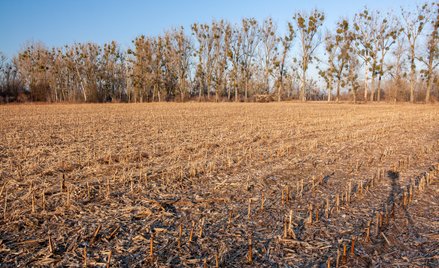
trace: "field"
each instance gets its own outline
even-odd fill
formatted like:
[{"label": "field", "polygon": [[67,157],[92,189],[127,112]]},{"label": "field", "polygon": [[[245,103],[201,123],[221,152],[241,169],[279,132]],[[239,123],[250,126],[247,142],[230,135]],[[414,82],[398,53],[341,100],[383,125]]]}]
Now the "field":
[{"label": "field", "polygon": [[437,267],[439,262],[439,105],[364,105],[309,103],[225,104],[205,103],[145,104],[5,105],[0,108],[0,267],[43,266],[192,267]]}]

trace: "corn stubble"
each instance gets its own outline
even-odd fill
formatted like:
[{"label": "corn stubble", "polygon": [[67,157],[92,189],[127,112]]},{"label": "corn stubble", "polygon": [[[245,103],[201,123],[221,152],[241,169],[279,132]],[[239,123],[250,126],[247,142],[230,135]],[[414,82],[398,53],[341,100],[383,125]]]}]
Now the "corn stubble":
[{"label": "corn stubble", "polygon": [[439,130],[437,126],[438,106],[298,104],[294,103],[264,104],[155,103],[151,104],[67,105],[21,105],[0,107],[0,203],[2,215],[0,222],[0,259],[3,265],[37,266],[130,267],[231,267],[316,266],[322,267],[417,266],[434,266],[438,264],[437,229],[433,219],[439,218]]}]

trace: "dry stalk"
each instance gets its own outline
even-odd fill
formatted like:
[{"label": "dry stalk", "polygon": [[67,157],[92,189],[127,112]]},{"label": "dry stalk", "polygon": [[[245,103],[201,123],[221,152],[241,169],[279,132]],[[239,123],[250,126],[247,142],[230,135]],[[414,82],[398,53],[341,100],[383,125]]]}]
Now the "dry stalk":
[{"label": "dry stalk", "polygon": [[83,249],[83,267],[87,267],[87,261],[88,263],[87,258],[87,246],[85,245]]},{"label": "dry stalk", "polygon": [[383,232],[381,232],[381,235],[385,240],[389,247],[390,245],[391,247],[391,244]]},{"label": "dry stalk", "polygon": [[337,251],[336,264],[336,268],[340,267],[339,266],[340,258],[340,250],[338,247]]},{"label": "dry stalk", "polygon": [[98,235],[102,227],[102,226],[100,223],[95,230],[89,243],[89,246],[92,246],[94,242],[95,242]]},{"label": "dry stalk", "polygon": [[409,193],[409,205],[412,201],[413,203],[414,189],[413,184],[410,184]]},{"label": "dry stalk", "polygon": [[54,252],[54,246],[53,241],[50,235],[48,235],[48,249],[51,254],[55,253]]},{"label": "dry stalk", "polygon": [[3,218],[6,222],[6,212],[8,204],[8,192],[6,189],[5,194],[5,201],[3,209]]},{"label": "dry stalk", "polygon": [[90,200],[90,186],[88,181],[86,182],[87,194],[87,199]]},{"label": "dry stalk", "polygon": [[64,192],[66,190],[65,179],[65,174],[63,174],[62,177],[61,185],[60,190],[60,192]]},{"label": "dry stalk", "polygon": [[336,194],[336,211],[339,212],[340,201],[339,194]]},{"label": "dry stalk", "polygon": [[46,209],[46,201],[45,196],[45,192],[43,189],[41,196],[42,194],[41,199],[41,204],[42,202],[41,206],[43,211],[47,210]]},{"label": "dry stalk", "polygon": [[343,244],[343,252],[342,259],[342,263],[344,266],[347,262],[347,245],[345,244]]},{"label": "dry stalk", "polygon": [[120,228],[120,225],[118,225],[118,227],[117,225],[107,237],[107,241],[108,240],[112,239],[116,235]]},{"label": "dry stalk", "polygon": [[402,197],[403,207],[404,209],[407,205],[407,198],[405,189],[403,189]]},{"label": "dry stalk", "polygon": [[293,223],[294,225],[293,216],[293,211],[291,208],[289,215],[288,232],[293,239],[297,240],[295,233],[293,229]]},{"label": "dry stalk", "polygon": [[151,230],[150,242],[149,255],[152,260],[154,257],[154,240],[155,236],[154,238],[155,235],[153,230]]},{"label": "dry stalk", "polygon": [[325,215],[326,219],[329,219],[330,206],[329,197],[326,197],[326,202],[325,211]]},{"label": "dry stalk", "polygon": [[302,178],[301,183],[300,197],[302,197],[304,190],[304,181]]},{"label": "dry stalk", "polygon": [[380,224],[380,213],[378,212],[376,212],[376,220],[375,229],[375,233],[377,237],[379,236]]},{"label": "dry stalk", "polygon": [[365,242],[370,242],[370,235],[371,221],[369,220],[367,224],[367,226],[365,232]]},{"label": "dry stalk", "polygon": [[106,266],[106,268],[110,268],[112,253],[111,249],[110,251],[108,251]]},{"label": "dry stalk", "polygon": [[69,207],[71,203],[71,187],[67,187],[66,192],[67,190],[66,195],[66,207]]},{"label": "dry stalk", "polygon": [[251,203],[252,201],[250,197],[248,200],[248,218],[250,221],[251,217]]},{"label": "dry stalk", "polygon": [[315,220],[317,223],[319,220],[319,208],[317,205],[316,209],[315,214],[316,219]]},{"label": "dry stalk", "polygon": [[351,243],[351,248],[350,253],[353,257],[355,253],[355,245],[356,237],[354,236],[352,236]]},{"label": "dry stalk", "polygon": [[189,238],[188,243],[189,246],[191,242],[192,242],[195,225],[195,223],[196,222],[192,221],[192,225]]},{"label": "dry stalk", "polygon": [[181,247],[181,242],[183,227],[181,223],[179,226],[179,231],[177,245],[178,249],[182,248]]},{"label": "dry stalk", "polygon": [[349,182],[348,189],[348,194],[347,192],[348,196],[347,201],[349,203],[351,202],[352,188],[352,182]]},{"label": "dry stalk", "polygon": [[359,194],[362,195],[363,193],[363,181],[360,181],[359,190]]},{"label": "dry stalk", "polygon": [[313,208],[312,204],[310,204],[308,209],[309,213],[308,222],[307,222],[310,226],[313,222]]},{"label": "dry stalk", "polygon": [[282,206],[285,204],[284,189],[282,189],[281,194],[281,202]]},{"label": "dry stalk", "polygon": [[253,260],[253,251],[252,246],[253,248],[252,241],[252,237],[253,236],[249,235],[248,241],[248,245],[247,262],[248,264],[252,264]]},{"label": "dry stalk", "polygon": [[106,185],[106,199],[109,199],[111,192],[110,178],[108,177],[107,176]]},{"label": "dry stalk", "polygon": [[31,198],[31,203],[32,207],[31,210],[32,213],[35,213],[36,209],[35,204],[36,199],[35,201],[35,195],[33,192]]}]

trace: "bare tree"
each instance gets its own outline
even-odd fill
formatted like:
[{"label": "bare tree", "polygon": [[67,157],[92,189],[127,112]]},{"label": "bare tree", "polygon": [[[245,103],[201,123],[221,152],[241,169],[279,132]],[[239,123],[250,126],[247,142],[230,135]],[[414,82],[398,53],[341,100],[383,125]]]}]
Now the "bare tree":
[{"label": "bare tree", "polygon": [[265,90],[264,88],[265,93],[271,92],[270,77],[274,74],[275,65],[278,60],[279,54],[278,48],[279,38],[277,35],[277,25],[273,22],[272,18],[268,18],[263,21],[260,30],[261,44],[260,48],[261,54],[261,62],[263,66],[264,70],[264,76]]},{"label": "bare tree", "polygon": [[241,67],[243,75],[242,77],[244,86],[244,100],[247,101],[248,97],[249,85],[251,77],[251,69],[252,65],[255,55],[256,49],[259,43],[259,28],[257,20],[253,18],[243,18],[241,26],[241,44],[242,56],[240,69]]},{"label": "bare tree", "polygon": [[0,71],[3,71],[6,64],[7,59],[5,55],[4,56],[3,52],[0,51]]},{"label": "bare tree", "polygon": [[320,43],[319,29],[323,24],[325,18],[324,13],[316,9],[308,14],[304,12],[300,13],[297,13],[292,17],[295,22],[300,41],[300,58],[299,63],[301,70],[301,76],[300,99],[304,102],[306,99],[305,89],[306,87],[306,75],[309,68],[309,64],[313,61],[313,56],[316,49]]},{"label": "bare tree", "polygon": [[[328,102],[336,90],[336,101],[340,100],[343,89],[351,91],[356,102],[358,85],[358,69],[364,67],[364,99],[380,101],[382,92],[381,85],[389,77],[397,88],[405,86],[405,68],[410,68],[410,101],[415,102],[415,87],[419,70],[426,84],[426,102],[430,102],[431,94],[437,78],[437,23],[438,3],[429,3],[420,6],[413,12],[402,9],[400,22],[391,14],[366,9],[356,14],[352,24],[346,19],[338,21],[336,32],[326,34],[325,40],[326,61],[317,59],[316,52],[321,40],[320,30],[325,18],[323,12],[316,10],[295,13],[284,36],[277,34],[277,26],[270,17],[260,23],[255,18],[245,18],[239,23],[232,26],[223,20],[205,24],[192,24],[193,39],[186,35],[183,28],[175,29],[154,37],[139,36],[133,42],[133,49],[124,50],[114,41],[101,46],[93,43],[81,43],[49,48],[37,43],[29,44],[11,61],[5,65],[4,57],[0,58],[1,80],[2,85],[11,83],[4,81],[21,81],[14,88],[20,86],[33,101],[73,101],[96,102],[125,100],[134,102],[172,100],[185,100],[187,96],[210,100],[213,93],[217,102],[223,96],[227,96],[228,100],[248,100],[251,95],[260,92],[276,95],[279,102],[283,97],[305,99],[321,99],[323,95],[315,83],[311,85],[308,73],[315,60],[319,63],[316,67],[326,83]],[[296,34],[299,39],[297,56],[287,60]],[[420,42],[424,43],[424,35],[427,31],[425,49],[418,48]],[[390,93],[394,101],[399,97],[396,89]],[[405,39],[398,39],[403,31]],[[415,64],[423,64],[422,70]],[[362,60],[362,67],[357,60]],[[406,57],[409,61],[406,67]]]},{"label": "bare tree", "polygon": [[32,43],[19,53],[16,62],[19,74],[24,80],[25,87],[29,90],[32,100],[37,101],[50,101],[50,86],[49,86],[51,77],[50,68],[51,70],[50,59],[50,53],[43,43]]},{"label": "bare tree", "polygon": [[[230,72],[231,77],[230,77],[234,91],[234,97],[236,103],[238,100],[239,88],[240,76],[241,78],[240,71],[240,64],[243,53],[242,50],[242,37],[240,33],[240,29],[236,25],[232,30],[230,49],[228,52],[228,57],[231,63],[232,67],[231,74]],[[229,89],[228,95],[228,99],[231,100],[231,94]]]},{"label": "bare tree", "polygon": [[325,37],[325,53],[327,57],[327,65],[325,69],[321,67],[317,67],[319,70],[319,74],[324,80],[326,84],[327,92],[327,101],[330,102],[331,100],[332,93],[333,87],[333,75],[335,71],[335,66],[334,62],[336,57],[336,47],[334,43],[334,38],[330,32],[327,32],[326,36]]},{"label": "bare tree", "polygon": [[[335,52],[335,56],[332,64],[333,68],[332,76],[335,78],[336,84],[336,100],[338,103],[340,96],[340,88],[347,84],[348,75],[346,73],[349,63],[352,51],[351,44],[352,44],[353,36],[349,28],[349,22],[345,19],[343,19],[337,23],[336,35],[334,36],[332,45]],[[353,76],[352,75],[349,71],[349,76]],[[350,71],[353,68],[349,68]]]},{"label": "bare tree", "polygon": [[279,65],[278,70],[279,68],[278,74],[279,72],[278,79],[278,101],[280,101],[283,93],[284,91],[284,85],[285,83],[284,78],[286,75],[286,59],[289,51],[290,51],[293,40],[295,36],[295,32],[292,24],[288,22],[288,30],[285,36],[281,38],[281,45],[282,49],[279,63],[275,62],[275,65]]},{"label": "bare tree", "polygon": [[[406,37],[402,35],[397,40],[396,46],[392,52],[393,58],[393,62],[389,64],[388,69],[393,81],[394,85],[392,89],[391,96],[394,102],[396,102],[399,96],[398,91],[400,91],[403,86],[403,77],[405,76],[405,72],[406,60],[405,62],[406,42],[407,42]],[[412,94],[412,91],[409,93]]]},{"label": "bare tree", "polygon": [[198,48],[196,52],[198,60],[198,67],[197,74],[199,77],[200,84],[199,101],[201,101],[201,98],[204,91],[207,91],[207,99],[210,100],[210,93],[212,88],[213,68],[212,64],[214,49],[214,38],[213,34],[212,27],[207,24],[196,24],[196,23],[192,25],[192,30],[198,42]]},{"label": "bare tree", "polygon": [[365,8],[364,10],[356,14],[354,18],[354,24],[355,42],[357,54],[363,60],[364,68],[364,89],[365,87],[364,98],[367,102],[368,94],[369,72],[371,72],[370,101],[374,101],[375,89],[375,85],[378,56],[377,49],[374,40],[376,39],[377,33],[376,25],[377,17],[376,12],[372,12]]},{"label": "bare tree", "polygon": [[415,99],[414,95],[416,80],[416,66],[415,59],[417,58],[416,51],[416,47],[418,39],[420,38],[428,19],[429,5],[424,3],[422,6],[417,6],[416,10],[413,12],[401,8],[402,19],[401,22],[402,23],[401,27],[402,31],[406,37],[409,47],[410,71],[410,102],[414,103]]},{"label": "bare tree", "polygon": [[348,78],[347,83],[349,87],[349,91],[350,91],[353,97],[353,102],[357,104],[357,93],[358,89],[360,86],[358,82],[358,73],[359,61],[358,57],[354,54],[348,58]]},{"label": "bare tree", "polygon": [[152,40],[142,35],[138,37],[133,41],[135,47],[135,51],[128,50],[128,54],[133,54],[135,58],[131,60],[133,64],[132,68],[132,73],[131,77],[132,83],[134,87],[134,102],[143,102],[144,98],[148,98],[150,94],[149,92],[152,84],[152,53],[153,55],[152,46]]},{"label": "bare tree", "polygon": [[114,41],[111,42],[104,45],[101,57],[98,86],[99,92],[99,97],[100,101],[112,101],[116,99],[121,100],[125,90],[126,86],[126,80],[125,75],[126,73],[124,61],[125,61],[125,53],[121,50],[119,45]]},{"label": "bare tree", "polygon": [[376,26],[377,34],[375,40],[375,46],[377,50],[378,55],[378,64],[377,69],[378,73],[377,96],[378,103],[381,99],[381,84],[382,78],[385,73],[385,58],[392,45],[395,44],[396,40],[400,33],[400,29],[396,26],[398,25],[396,18],[389,13],[388,13],[383,17],[379,17],[380,13],[377,13],[377,22]]},{"label": "bare tree", "polygon": [[180,95],[180,100],[184,102],[185,96],[186,91],[187,93],[187,79],[190,74],[191,54],[193,50],[192,44],[189,39],[184,33],[184,29],[182,26],[178,31],[174,31],[172,34],[174,41],[173,43],[174,45],[172,60],[173,63],[176,68],[178,79],[178,88]]},{"label": "bare tree", "polygon": [[230,50],[231,28],[230,24],[222,20],[218,23],[214,22],[212,26],[213,27],[214,41],[214,57],[213,61],[214,69],[215,91],[215,99],[218,103],[220,94],[224,93],[226,87],[227,81],[227,77],[228,51]]},{"label": "bare tree", "polygon": [[439,3],[432,6],[433,10],[433,14],[431,22],[431,31],[428,36],[427,43],[427,51],[424,56],[419,57],[419,60],[425,65],[425,69],[421,71],[427,81],[426,95],[425,100],[426,103],[430,102],[431,90],[433,82],[434,74],[435,70],[439,64],[439,56],[438,39],[439,17]]}]

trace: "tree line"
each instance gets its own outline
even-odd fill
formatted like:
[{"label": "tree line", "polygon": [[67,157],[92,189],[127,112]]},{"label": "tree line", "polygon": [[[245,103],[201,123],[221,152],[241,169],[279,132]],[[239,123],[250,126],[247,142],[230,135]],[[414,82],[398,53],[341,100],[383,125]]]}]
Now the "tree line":
[{"label": "tree line", "polygon": [[341,17],[331,29],[325,29],[325,13],[317,9],[307,12],[295,12],[281,34],[272,18],[259,21],[253,18],[243,18],[240,23],[233,24],[224,20],[192,24],[190,32],[182,27],[167,31],[159,36],[139,36],[133,40],[131,48],[124,50],[117,42],[113,41],[102,46],[94,43],[78,43],[49,48],[41,43],[30,43],[10,60],[0,53],[0,101],[89,102],[139,102],[196,100],[201,101],[257,101],[262,96],[279,101],[288,99],[337,101],[341,100],[362,101],[431,101],[439,98],[439,76],[437,70],[439,50],[438,46],[439,4],[426,2],[412,10],[401,8],[399,14],[365,8],[350,19]]}]

